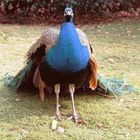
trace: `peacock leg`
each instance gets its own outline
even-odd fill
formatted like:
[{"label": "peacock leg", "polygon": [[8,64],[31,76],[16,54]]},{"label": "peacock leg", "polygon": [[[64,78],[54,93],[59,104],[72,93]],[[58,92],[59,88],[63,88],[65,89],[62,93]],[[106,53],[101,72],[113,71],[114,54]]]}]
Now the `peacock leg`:
[{"label": "peacock leg", "polygon": [[70,94],[72,103],[72,117],[75,123],[77,124],[77,115],[74,103],[74,99],[75,85],[74,84],[70,84],[69,87]]},{"label": "peacock leg", "polygon": [[54,89],[56,96],[56,118],[59,119],[60,119],[60,115],[59,106],[60,108],[59,102],[59,98],[60,88],[60,84],[56,84],[54,87]]}]

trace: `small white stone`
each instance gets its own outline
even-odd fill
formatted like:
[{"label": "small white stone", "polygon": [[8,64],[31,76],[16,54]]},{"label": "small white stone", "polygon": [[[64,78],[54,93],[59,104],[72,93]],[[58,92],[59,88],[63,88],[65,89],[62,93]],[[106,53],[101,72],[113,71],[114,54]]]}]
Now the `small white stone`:
[{"label": "small white stone", "polygon": [[21,100],[18,98],[16,98],[15,101],[18,102]]},{"label": "small white stone", "polygon": [[64,128],[59,126],[57,130],[59,133],[64,133],[65,129]]},{"label": "small white stone", "polygon": [[57,121],[55,120],[53,120],[52,124],[51,129],[54,129],[52,130],[56,129],[57,125]]},{"label": "small white stone", "polygon": [[114,61],[114,59],[110,58],[109,57],[108,61],[113,63]]}]

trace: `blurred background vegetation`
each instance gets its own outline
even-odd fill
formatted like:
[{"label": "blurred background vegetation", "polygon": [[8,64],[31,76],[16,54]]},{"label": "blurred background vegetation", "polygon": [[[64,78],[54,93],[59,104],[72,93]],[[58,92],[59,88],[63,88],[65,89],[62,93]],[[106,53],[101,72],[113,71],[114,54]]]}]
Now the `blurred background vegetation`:
[{"label": "blurred background vegetation", "polygon": [[[33,22],[37,20],[46,21],[49,23],[58,23],[62,21],[64,8],[68,2],[68,0],[18,0],[1,0],[0,3],[0,18],[1,16],[0,22],[4,23],[5,22],[9,22],[6,20],[10,19],[10,22],[14,21],[23,23],[29,21],[33,21]],[[130,17],[139,17],[140,13],[140,0],[69,0],[72,4],[74,8],[76,22],[79,21],[79,17],[81,22],[88,23],[90,20],[90,23],[98,21],[107,18],[112,19],[110,18]],[[85,19],[82,22],[81,19]],[[115,13],[120,13],[118,14]]]}]

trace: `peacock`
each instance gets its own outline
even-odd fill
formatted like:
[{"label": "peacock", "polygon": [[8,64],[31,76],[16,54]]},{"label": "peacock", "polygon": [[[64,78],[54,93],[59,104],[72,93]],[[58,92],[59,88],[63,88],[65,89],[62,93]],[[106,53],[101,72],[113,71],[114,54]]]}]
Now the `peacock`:
[{"label": "peacock", "polygon": [[[77,123],[78,115],[77,116],[74,100],[74,94],[76,89],[79,89],[84,87],[91,90],[91,91],[96,90],[100,92],[108,93],[112,94],[116,96],[116,93],[121,93],[121,86],[125,82],[109,79],[104,79],[99,75],[97,75],[97,63],[95,58],[93,52],[91,45],[88,40],[87,35],[81,30],[75,27],[73,20],[73,10],[71,6],[67,6],[64,11],[64,20],[59,29],[50,28],[42,33],[41,37],[34,43],[28,51],[26,56],[27,58],[27,63],[25,67],[14,77],[10,77],[6,76],[6,84],[18,90],[37,88],[39,89],[39,95],[41,100],[44,101],[44,89],[49,88],[54,89],[56,96],[56,118],[60,120],[59,102],[59,98],[60,92],[64,89],[70,93],[72,108],[72,114],[71,118]],[[134,92],[129,84],[126,88],[132,92]],[[114,87],[114,83],[117,83],[117,86]]]}]

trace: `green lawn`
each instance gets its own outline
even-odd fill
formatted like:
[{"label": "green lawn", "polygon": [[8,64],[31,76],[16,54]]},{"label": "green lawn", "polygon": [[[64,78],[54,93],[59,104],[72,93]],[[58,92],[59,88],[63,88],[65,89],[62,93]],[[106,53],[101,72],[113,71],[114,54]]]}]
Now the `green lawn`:
[{"label": "green lawn", "polygon": [[[115,99],[105,98],[101,96],[93,95],[86,93],[82,93],[75,96],[75,102],[77,111],[84,122],[76,126],[72,121],[66,119],[71,112],[71,101],[69,97],[61,97],[60,101],[62,118],[63,120],[58,122],[58,126],[64,127],[65,132],[61,133],[51,130],[51,124],[53,120],[51,117],[55,112],[55,96],[47,95],[45,101],[41,102],[37,96],[26,96],[22,94],[18,94],[4,86],[1,81],[0,86],[0,140],[44,140],[48,139],[57,140],[64,140],[68,139],[73,140],[123,140],[140,140],[140,94],[136,94],[125,95]],[[127,20],[127,21],[118,22],[100,25],[87,25],[80,27],[86,32],[93,47],[98,63],[99,68],[99,73],[109,76],[114,76],[123,79],[135,87],[139,92],[140,88],[140,21]],[[43,25],[36,26],[10,25],[0,25],[0,79],[2,79],[5,73],[9,72],[14,75],[24,66],[24,55],[35,40],[39,37],[43,30],[50,27]]]}]

